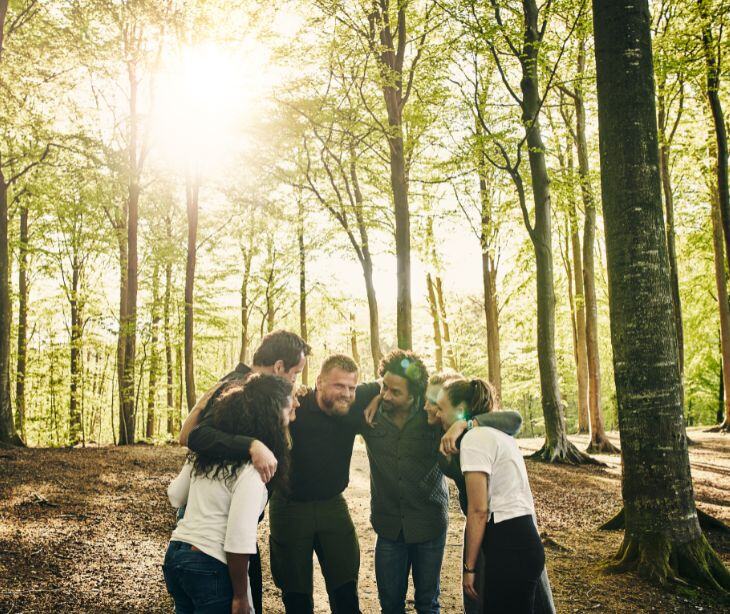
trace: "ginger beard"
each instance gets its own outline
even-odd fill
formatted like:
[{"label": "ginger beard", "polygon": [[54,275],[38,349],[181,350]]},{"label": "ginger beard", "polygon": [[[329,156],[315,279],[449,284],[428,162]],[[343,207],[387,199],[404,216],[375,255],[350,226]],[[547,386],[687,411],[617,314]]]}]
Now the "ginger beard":
[{"label": "ginger beard", "polygon": [[319,375],[317,382],[317,400],[320,407],[326,414],[333,416],[341,416],[347,414],[355,398],[355,389],[357,384],[358,374],[355,372],[352,373],[336,367],[334,367],[326,373]]}]

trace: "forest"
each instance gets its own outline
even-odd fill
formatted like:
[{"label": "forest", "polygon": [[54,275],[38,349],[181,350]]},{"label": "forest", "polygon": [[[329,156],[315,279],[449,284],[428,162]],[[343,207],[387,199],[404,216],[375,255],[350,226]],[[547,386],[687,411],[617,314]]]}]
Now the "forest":
[{"label": "forest", "polygon": [[[361,381],[374,381],[382,357],[395,348],[414,350],[432,372],[451,370],[492,382],[500,405],[522,415],[520,440],[532,481],[553,484],[541,495],[533,483],[552,582],[559,611],[590,611],[590,597],[571,603],[570,560],[584,557],[586,582],[599,582],[603,611],[722,611],[730,591],[730,445],[730,194],[726,108],[730,101],[730,4],[724,0],[142,0],[0,0],[0,494],[0,542],[10,554],[0,558],[0,611],[53,611],[54,594],[65,611],[94,611],[95,597],[111,600],[100,611],[170,611],[158,566],[173,519],[161,492],[185,456],[177,444],[181,426],[200,397],[239,362],[249,364],[264,335],[281,328],[295,332],[313,348],[300,382],[314,387],[320,362],[332,353],[347,353],[360,367]],[[152,602],[106,592],[72,597],[76,580],[25,561],[22,577],[37,569],[48,592],[21,596],[10,577],[29,553],[57,548],[41,528],[17,528],[48,514],[98,543],[111,516],[120,535],[126,522],[134,524],[141,547],[129,564],[152,576]],[[644,601],[625,606],[610,600],[633,586],[623,572],[640,575]],[[359,500],[357,531],[368,532],[368,483],[352,479]],[[580,490],[580,512],[559,512],[562,481]],[[108,494],[117,487],[138,500],[126,510]],[[461,551],[447,561],[459,592]],[[598,564],[624,579],[595,580]],[[625,533],[594,537],[604,522]],[[367,464],[356,445],[355,476]],[[134,519],[148,515],[154,539]],[[110,580],[123,569],[107,567],[101,575]],[[460,595],[442,611],[459,612]],[[41,468],[56,477],[38,481]]]}]

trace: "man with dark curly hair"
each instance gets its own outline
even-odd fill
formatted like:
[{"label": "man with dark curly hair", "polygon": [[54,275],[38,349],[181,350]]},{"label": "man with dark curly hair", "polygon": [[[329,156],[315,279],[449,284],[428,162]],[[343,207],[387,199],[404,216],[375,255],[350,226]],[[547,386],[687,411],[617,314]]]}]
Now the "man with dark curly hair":
[{"label": "man with dark curly hair", "polygon": [[383,382],[373,428],[362,431],[367,447],[371,479],[371,523],[377,535],[375,554],[375,570],[381,609],[384,614],[403,613],[409,577],[412,569],[416,610],[420,613],[439,613],[440,575],[448,521],[448,489],[438,464],[438,452],[441,434],[438,425],[429,425],[426,412],[422,410],[429,373],[420,358],[411,351],[394,350],[382,359],[378,370]]}]

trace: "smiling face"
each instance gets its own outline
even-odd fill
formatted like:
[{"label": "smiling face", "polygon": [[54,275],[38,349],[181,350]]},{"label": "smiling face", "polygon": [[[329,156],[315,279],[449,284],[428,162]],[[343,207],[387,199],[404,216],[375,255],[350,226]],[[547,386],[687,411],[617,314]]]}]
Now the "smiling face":
[{"label": "smiling face", "polygon": [[285,427],[288,427],[289,423],[295,421],[296,417],[296,408],[298,407],[299,403],[293,395],[290,395],[287,399],[287,403],[282,408],[282,422]]},{"label": "smiling face", "polygon": [[424,409],[427,415],[427,421],[429,425],[440,424],[440,420],[437,414],[439,408],[437,402],[438,396],[442,388],[443,384],[429,384],[426,391]]},{"label": "smiling face", "polygon": [[463,418],[463,403],[456,407],[454,407],[448,397],[448,395],[442,388],[437,397],[437,405],[438,409],[436,413],[437,420],[440,421],[444,430],[448,430],[455,422]]},{"label": "smiling face", "polygon": [[381,393],[383,410],[387,412],[400,411],[404,411],[409,410],[413,402],[413,396],[409,393],[408,380],[404,377],[388,372],[383,375],[382,391]]},{"label": "smiling face", "polygon": [[317,376],[317,400],[321,409],[328,415],[343,415],[347,413],[355,399],[355,394],[358,377],[358,372],[349,372],[338,367],[333,367]]}]

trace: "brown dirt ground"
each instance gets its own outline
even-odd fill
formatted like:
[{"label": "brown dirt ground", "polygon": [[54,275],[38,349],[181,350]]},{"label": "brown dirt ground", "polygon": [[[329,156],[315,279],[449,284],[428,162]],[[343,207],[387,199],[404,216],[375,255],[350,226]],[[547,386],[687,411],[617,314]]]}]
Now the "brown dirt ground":
[{"label": "brown dirt ground", "polygon": [[[160,567],[174,517],[165,495],[165,487],[180,467],[185,452],[177,447],[132,446],[128,448],[0,450],[0,612],[172,612],[172,607],[163,583]],[[550,466],[529,462],[528,467],[541,530],[566,550],[552,546],[546,549],[549,572],[558,609],[562,612],[727,612],[708,594],[667,592],[649,585],[634,575],[611,576],[600,573],[599,564],[619,547],[621,534],[595,531],[620,508],[620,468],[618,456],[606,456],[607,468]],[[730,524],[730,436],[692,430],[691,456],[698,507]],[[353,460],[351,482],[346,494],[361,541],[360,596],[364,614],[378,612],[373,567],[374,535],[369,525],[369,486],[367,462],[363,445],[358,442]],[[463,519],[452,497],[451,520],[442,576],[442,611],[446,614],[461,612],[460,577]],[[282,612],[277,592],[270,579],[265,586],[265,612]],[[730,560],[730,538],[711,534],[710,539],[727,564]],[[318,612],[328,612],[323,580],[316,572],[315,591]],[[264,575],[268,577],[267,522],[263,523],[259,542],[264,550]],[[541,439],[519,440],[525,452],[539,448]],[[587,442],[583,436],[574,439],[583,448]]]}]

